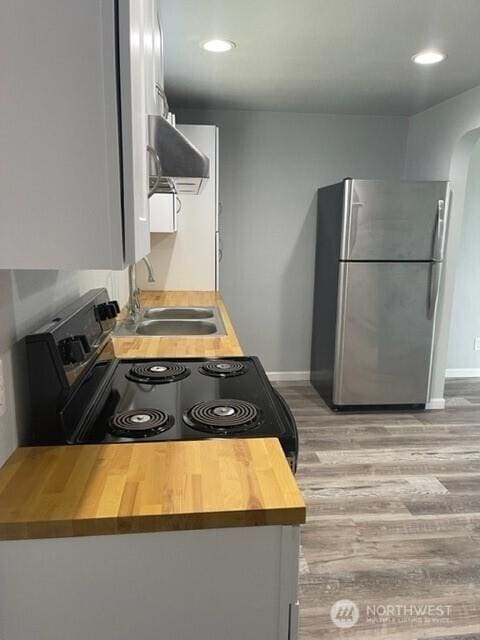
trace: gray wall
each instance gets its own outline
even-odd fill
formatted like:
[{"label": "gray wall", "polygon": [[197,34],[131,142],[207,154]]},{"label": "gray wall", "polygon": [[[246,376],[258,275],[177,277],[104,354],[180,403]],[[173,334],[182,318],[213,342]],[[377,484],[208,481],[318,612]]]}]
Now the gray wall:
[{"label": "gray wall", "polygon": [[457,262],[459,255],[468,169],[472,152],[480,136],[480,87],[476,87],[410,118],[409,123],[405,167],[405,177],[411,179],[449,179],[452,185],[453,195],[451,206],[445,259],[435,332],[433,364],[431,382],[431,398],[434,406],[441,406],[444,394],[445,371],[447,366],[447,359],[451,313]]},{"label": "gray wall", "polygon": [[91,288],[106,286],[112,296],[124,303],[127,297],[126,272],[97,271],[71,272],[22,270],[18,271],[0,270],[0,368],[3,373],[3,389],[0,393],[4,396],[5,401],[0,408],[0,466],[22,439],[28,414],[29,401],[26,383],[26,362],[19,342],[25,335],[39,327],[63,306]]},{"label": "gray wall", "polygon": [[307,371],[310,367],[310,343],[312,312],[316,194],[317,188],[350,176],[369,178],[402,177],[407,127],[407,119],[400,117],[345,116],[251,111],[199,111],[178,109],[177,122],[216,124],[220,127],[220,197],[222,204],[220,227],[223,244],[223,259],[220,272],[220,287],[245,351],[260,356],[268,371]]},{"label": "gray wall", "polygon": [[[471,157],[466,186],[465,201],[459,258],[457,263],[447,364],[447,369],[477,369],[480,375],[480,351],[473,351],[475,337],[480,337],[480,143],[477,142]],[[454,375],[455,371],[450,371],[448,375]]]}]

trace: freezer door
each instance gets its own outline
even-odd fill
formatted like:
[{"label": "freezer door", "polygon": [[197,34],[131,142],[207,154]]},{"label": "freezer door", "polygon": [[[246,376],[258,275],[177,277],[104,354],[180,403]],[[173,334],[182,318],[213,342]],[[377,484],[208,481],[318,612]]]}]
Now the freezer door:
[{"label": "freezer door", "polygon": [[340,263],[339,290],[333,394],[333,403],[339,405],[424,404],[427,399],[432,343],[434,315],[441,263]]},{"label": "freezer door", "polygon": [[409,260],[416,261],[438,259],[443,247],[447,206],[446,202],[448,182],[421,182],[347,179],[345,183],[341,260]]}]

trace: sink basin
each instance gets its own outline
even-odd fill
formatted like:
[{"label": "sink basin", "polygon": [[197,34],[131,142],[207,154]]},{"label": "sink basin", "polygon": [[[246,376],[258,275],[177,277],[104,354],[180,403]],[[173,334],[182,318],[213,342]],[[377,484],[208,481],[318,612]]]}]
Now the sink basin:
[{"label": "sink basin", "polygon": [[157,336],[181,336],[210,335],[218,333],[217,326],[214,322],[201,320],[160,320],[146,320],[139,323],[136,328],[135,332],[140,335]]},{"label": "sink basin", "polygon": [[114,331],[114,335],[121,336],[141,335],[146,336],[205,336],[222,336],[226,335],[225,329],[220,311],[217,306],[211,307],[165,307],[147,308],[142,310],[138,321],[134,322],[130,319],[119,322]]},{"label": "sink basin", "polygon": [[145,319],[199,319],[214,318],[214,311],[212,308],[204,307],[159,307],[157,308],[150,308],[145,311],[144,316]]}]

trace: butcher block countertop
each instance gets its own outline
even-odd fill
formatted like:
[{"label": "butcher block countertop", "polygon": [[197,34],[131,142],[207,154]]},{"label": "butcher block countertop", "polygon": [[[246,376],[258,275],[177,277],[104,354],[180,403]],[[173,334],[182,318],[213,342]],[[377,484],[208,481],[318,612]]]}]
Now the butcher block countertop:
[{"label": "butcher block countertop", "polygon": [[40,447],[18,448],[0,471],[0,540],[47,538],[268,525],[295,525],[305,522],[305,505],[277,438],[246,438],[150,443]]},{"label": "butcher block countertop", "polygon": [[173,358],[189,357],[242,356],[243,352],[236,335],[227,311],[219,293],[214,291],[143,291],[140,296],[141,307],[184,306],[218,306],[222,316],[227,336],[211,337],[204,336],[196,337],[183,336],[171,337],[145,336],[125,337],[115,336],[113,340],[115,355],[120,358],[148,358],[152,357]]}]

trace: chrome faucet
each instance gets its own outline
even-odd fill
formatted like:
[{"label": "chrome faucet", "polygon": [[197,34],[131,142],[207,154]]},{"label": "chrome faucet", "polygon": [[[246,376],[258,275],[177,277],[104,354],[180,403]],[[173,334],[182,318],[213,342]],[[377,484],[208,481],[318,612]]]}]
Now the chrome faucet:
[{"label": "chrome faucet", "polygon": [[[128,313],[129,319],[133,322],[137,322],[140,314],[141,308],[139,297],[139,290],[136,284],[136,276],[135,271],[136,263],[129,265],[128,271],[129,285],[129,292]],[[152,266],[148,258],[145,257],[141,259],[146,265],[148,273],[148,282],[151,283],[155,282],[155,279]]]}]

